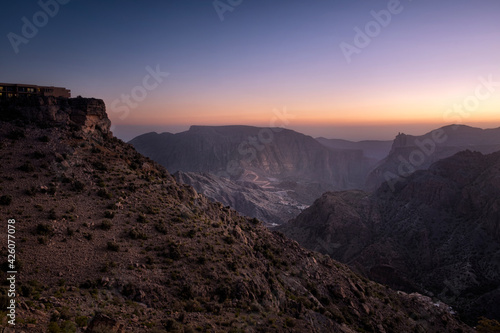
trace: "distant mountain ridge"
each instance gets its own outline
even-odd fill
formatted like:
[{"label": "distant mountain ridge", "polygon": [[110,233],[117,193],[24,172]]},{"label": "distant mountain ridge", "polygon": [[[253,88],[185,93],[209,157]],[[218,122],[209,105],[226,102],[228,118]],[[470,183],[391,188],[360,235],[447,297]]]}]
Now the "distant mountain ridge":
[{"label": "distant mountain ridge", "polygon": [[207,172],[219,175],[229,176],[233,179],[273,181],[273,179],[284,180],[298,180],[306,182],[319,182],[329,184],[334,189],[358,188],[363,185],[367,170],[367,162],[361,150],[332,150],[322,145],[311,137],[291,130],[278,128],[263,128],[248,126],[192,126],[188,131],[176,134],[166,133],[148,133],[137,137],[130,141],[137,150],[161,164],[172,172],[180,171],[189,172]]},{"label": "distant mountain ridge", "polygon": [[365,156],[377,162],[381,160],[387,156],[391,149],[393,141],[389,140],[381,141],[383,140],[368,140],[358,141],[358,142],[340,139],[330,139],[322,137],[319,137],[315,139],[322,144],[333,149],[337,149],[340,150],[344,149],[357,150],[361,150]]},{"label": "distant mountain ridge", "polygon": [[417,170],[427,169],[433,163],[437,161],[451,156],[457,153],[468,149],[486,154],[500,151],[500,128],[490,129],[483,129],[462,125],[449,125],[432,131],[420,136],[416,136],[399,133],[393,142],[391,149],[387,157],[378,164],[370,173],[367,178],[365,189],[373,191],[386,180],[393,189],[395,183]]}]

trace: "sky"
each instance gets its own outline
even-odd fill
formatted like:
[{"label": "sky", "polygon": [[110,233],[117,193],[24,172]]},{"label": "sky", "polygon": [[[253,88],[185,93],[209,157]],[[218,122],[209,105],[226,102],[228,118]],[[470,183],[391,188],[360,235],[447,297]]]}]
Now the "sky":
[{"label": "sky", "polygon": [[222,125],[237,124],[286,127],[309,135],[353,140],[376,139],[391,140],[399,132],[418,135],[447,124],[461,123],[484,128],[500,127],[500,0],[387,0],[180,0],[176,1],[128,0],[20,0],[3,4],[0,14],[0,82],[61,86],[70,89],[73,96],[102,98],[105,102],[115,135],[127,141],[144,132],[176,132],[187,130],[190,125]]}]

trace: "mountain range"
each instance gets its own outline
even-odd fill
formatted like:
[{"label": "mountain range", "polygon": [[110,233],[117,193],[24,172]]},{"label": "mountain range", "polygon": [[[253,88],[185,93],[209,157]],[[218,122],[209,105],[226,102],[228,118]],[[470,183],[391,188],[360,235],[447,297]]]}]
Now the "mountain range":
[{"label": "mountain range", "polygon": [[192,126],[188,131],[175,134],[167,133],[148,133],[135,138],[129,142],[140,152],[158,162],[173,172],[179,171],[190,172],[207,172],[232,179],[267,182],[271,183],[284,180],[325,183],[335,189],[357,188],[363,184],[367,170],[364,156],[361,150],[335,150],[327,148],[311,137],[291,130],[279,128],[263,128],[247,126]]},{"label": "mountain range", "polygon": [[365,141],[355,142],[339,139],[313,138],[291,130],[245,126],[193,126],[187,131],[175,134],[169,133],[148,133],[135,138],[130,142],[136,149],[174,172],[188,173],[189,175],[177,179],[195,187],[197,191],[236,209],[242,214],[261,219],[270,225],[283,223],[327,191],[358,189],[373,192],[385,181],[393,188],[395,184],[416,170],[426,169],[434,162],[466,149],[471,149],[486,153],[500,150],[500,129],[485,130],[462,125],[454,125],[440,128],[421,136],[413,136],[399,133],[393,141]]},{"label": "mountain range", "polygon": [[[16,331],[43,332],[222,332],[354,332],[367,331],[390,332],[474,332],[471,328],[459,321],[447,305],[417,293],[396,292],[358,275],[345,266],[324,255],[306,250],[279,233],[272,232],[256,219],[242,217],[237,212],[198,193],[191,186],[179,184],[162,166],[138,153],[133,147],[113,137],[102,100],[34,97],[24,99],[8,99],[0,102],[0,191],[0,219],[15,224],[16,258],[12,265],[7,262],[7,246],[1,245],[1,281],[7,281],[6,270],[9,264],[16,267]],[[0,302],[4,310],[11,301],[5,287],[0,292]],[[7,331],[11,330],[3,311],[0,324]],[[6,239],[5,227],[1,236]]]},{"label": "mountain range", "polygon": [[[322,143],[309,136],[290,130],[279,128],[263,128],[247,126],[192,126],[188,131],[175,134],[167,133],[148,133],[135,138],[129,142],[141,153],[153,159],[175,173],[179,172],[178,180],[195,187],[198,192],[233,208],[245,215],[261,219],[269,225],[281,224],[296,216],[301,210],[310,205],[325,191],[357,188],[362,187],[369,172],[374,163],[373,157],[367,157],[364,153],[370,151],[370,145],[345,142],[339,145],[340,149],[332,149],[326,141]],[[379,148],[380,144],[375,143],[374,152]]]},{"label": "mountain range", "polygon": [[492,153],[500,150],[500,128],[490,129],[484,129],[476,128],[464,125],[450,125],[432,131],[420,136],[415,136],[399,133],[396,137],[389,153],[368,175],[364,189],[371,191],[375,190],[384,182],[388,182],[392,189],[395,184],[412,173],[417,170],[427,169],[431,164],[444,158],[449,157],[463,150],[471,150],[481,152],[485,154]]},{"label": "mountain range", "polygon": [[[393,142],[381,141],[352,142],[343,140],[318,138],[314,140],[325,148],[320,148],[308,137],[292,131],[282,133],[287,139],[270,142],[250,164],[238,163],[243,173],[249,170],[260,176],[261,183],[247,182],[236,177],[232,179],[221,178],[209,173],[217,170],[200,167],[205,173],[179,172],[178,180],[194,186],[200,192],[237,210],[245,215],[262,219],[270,224],[281,224],[277,229],[307,248],[327,254],[333,258],[349,265],[363,275],[397,289],[420,292],[435,296],[451,304],[464,314],[470,323],[475,323],[481,314],[500,320],[495,304],[499,301],[499,285],[498,218],[496,198],[499,194],[495,187],[497,174],[496,155],[481,155],[500,151],[500,128],[484,130],[463,125],[449,125],[420,136],[413,136],[399,133]],[[317,151],[329,150],[318,156],[336,156],[346,162],[346,154],[356,153],[358,157],[345,165],[360,163],[357,186],[344,186],[346,182],[329,183],[331,188],[320,187],[310,193],[306,200],[291,201],[291,194],[308,193],[303,187],[293,190],[283,188],[279,179],[291,179],[302,185],[312,181],[327,181],[319,174],[326,175],[328,171],[319,171],[320,165],[332,171],[334,163],[306,164],[312,170],[307,178],[300,158],[289,158],[290,165],[298,164],[297,171],[286,173],[279,172],[272,174],[266,161],[280,161],[281,156],[303,156],[308,160],[319,154],[305,154],[302,150],[312,147]],[[186,142],[200,140],[205,151],[222,151],[224,147],[221,142],[233,142],[228,151],[234,151],[237,142],[247,136],[257,137],[262,128],[232,127],[193,127],[189,131],[177,134],[149,134],[131,142],[139,149],[154,137],[170,146],[176,136],[184,137]],[[203,159],[189,153],[191,164],[182,167],[193,170]],[[336,168],[337,179],[350,179],[343,168]],[[293,219],[293,215],[301,211],[314,197],[319,198],[312,206]],[[175,141],[179,146],[186,147],[184,141]],[[194,140],[198,131],[204,133]],[[162,141],[161,135],[171,138]],[[319,192],[330,190],[320,197]]]},{"label": "mountain range", "polygon": [[350,191],[326,193],[295,219],[277,229],[309,249],[321,252],[349,265],[367,277],[401,290],[418,290],[429,295],[433,295],[453,306],[472,323],[481,315],[500,320],[499,304],[500,296],[500,152],[484,155],[479,152],[464,151],[432,164],[428,170],[417,171],[395,184],[394,189],[386,182],[376,192]]}]

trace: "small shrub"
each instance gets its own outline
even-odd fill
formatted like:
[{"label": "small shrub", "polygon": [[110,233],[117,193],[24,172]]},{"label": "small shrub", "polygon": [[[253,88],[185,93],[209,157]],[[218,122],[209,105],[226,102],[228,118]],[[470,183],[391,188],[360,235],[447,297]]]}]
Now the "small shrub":
[{"label": "small shrub", "polygon": [[139,239],[142,240],[147,240],[148,238],[148,237],[145,233],[141,232],[134,228],[135,229],[131,229],[128,234],[130,238],[134,239],[135,240]]},{"label": "small shrub", "polygon": [[77,180],[73,182],[72,187],[74,191],[78,192],[82,192],[84,190],[85,186],[86,185],[82,182]]},{"label": "small shrub", "polygon": [[14,129],[16,130],[12,130],[7,136],[7,137],[12,140],[16,140],[27,137],[26,136],[24,131],[20,129]]},{"label": "small shrub", "polygon": [[142,223],[147,223],[148,221],[145,215],[141,214],[139,214],[137,218],[137,222]]},{"label": "small shrub", "polygon": [[109,218],[110,219],[114,218],[115,214],[114,212],[110,211],[105,211],[105,215],[104,213],[105,218]]},{"label": "small shrub", "polygon": [[112,194],[110,193],[105,189],[101,188],[97,193],[98,196],[106,199],[110,199],[112,198]]},{"label": "small shrub", "polygon": [[48,224],[40,223],[39,223],[36,228],[36,234],[41,235],[51,235],[54,231],[52,226]]},{"label": "small shrub", "polygon": [[99,161],[98,162],[94,162],[93,165],[95,169],[102,171],[106,171],[108,170],[106,165]]},{"label": "small shrub", "polygon": [[65,333],[74,333],[77,331],[76,324],[69,320],[66,320],[61,326],[61,331]]},{"label": "small shrub", "polygon": [[103,220],[100,226],[101,229],[106,231],[111,229],[113,225],[112,226],[112,222],[108,220],[104,220],[104,222]]},{"label": "small shrub", "polygon": [[48,332],[51,333],[60,333],[61,331],[61,329],[57,323],[58,322],[50,322],[48,326]]},{"label": "small shrub", "polygon": [[51,220],[56,220],[57,218],[57,213],[56,213],[54,208],[53,208],[49,211],[48,218]]},{"label": "small shrub", "polygon": [[107,248],[109,251],[118,252],[119,250],[119,245],[117,243],[113,242],[112,243],[111,241],[107,243]]},{"label": "small shrub", "polygon": [[30,161],[28,161],[26,162],[18,168],[20,170],[26,172],[33,172],[35,169],[33,165]]},{"label": "small shrub", "polygon": [[202,265],[206,263],[206,258],[204,257],[198,257],[197,262],[198,264]]},{"label": "small shrub", "polygon": [[84,316],[79,316],[75,318],[75,323],[76,323],[78,327],[83,327],[87,326],[88,322],[88,317]]},{"label": "small shrub", "polygon": [[194,297],[194,293],[191,285],[184,285],[179,293],[179,297],[182,299],[186,300],[193,299]]},{"label": "small shrub", "polygon": [[293,327],[295,326],[295,322],[293,318],[289,317],[288,316],[285,320],[285,327]]},{"label": "small shrub", "polygon": [[228,244],[234,244],[235,240],[233,239],[235,238],[230,235],[228,235],[224,237],[224,241]]},{"label": "small shrub", "polygon": [[29,196],[35,196],[37,192],[37,188],[34,186],[31,187],[25,190],[25,194]]},{"label": "small shrub", "polygon": [[0,197],[0,205],[7,206],[11,204],[12,200],[12,196],[10,195],[4,195]]},{"label": "small shrub", "polygon": [[46,154],[42,152],[38,151],[37,151],[32,154],[33,158],[38,159],[40,159],[46,157]]},{"label": "small shrub", "polygon": [[159,232],[165,235],[166,235],[168,231],[167,232],[167,228],[165,224],[166,223],[160,222],[155,225],[155,229]]}]

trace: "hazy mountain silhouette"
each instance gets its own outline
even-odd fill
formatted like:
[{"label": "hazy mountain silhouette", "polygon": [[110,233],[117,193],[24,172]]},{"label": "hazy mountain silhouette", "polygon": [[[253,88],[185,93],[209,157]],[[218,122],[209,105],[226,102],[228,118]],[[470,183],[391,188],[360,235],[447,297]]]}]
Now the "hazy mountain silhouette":
[{"label": "hazy mountain silhouette", "polygon": [[361,150],[333,150],[326,147],[311,137],[291,130],[274,128],[263,128],[247,126],[192,126],[188,131],[176,134],[166,133],[148,133],[137,137],[130,141],[138,151],[158,162],[173,172],[179,171],[190,172],[207,172],[219,175],[229,176],[234,179],[251,181],[255,179],[272,182],[286,180],[305,182],[318,182],[325,183],[336,189],[358,188],[364,184],[368,163]]},{"label": "hazy mountain silhouette", "polygon": [[356,142],[347,140],[339,139],[329,139],[322,137],[316,138],[316,140],[322,144],[330,148],[338,150],[361,150],[365,157],[369,158],[371,163],[375,163],[385,158],[389,153],[392,147],[393,141],[389,140],[384,141],[378,140],[367,140]]},{"label": "hazy mountain silhouette", "polygon": [[379,163],[369,175],[365,187],[368,190],[375,190],[383,181],[388,181],[392,188],[400,180],[416,170],[426,169],[433,163],[439,160],[453,155],[456,153],[467,149],[481,152],[486,154],[498,151],[500,151],[500,128],[492,129],[483,129],[471,127],[463,125],[450,125],[435,130],[420,136],[413,136],[400,133],[395,139],[392,145],[391,151],[387,157]]}]

